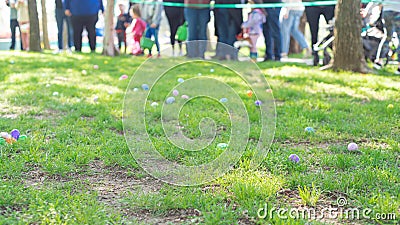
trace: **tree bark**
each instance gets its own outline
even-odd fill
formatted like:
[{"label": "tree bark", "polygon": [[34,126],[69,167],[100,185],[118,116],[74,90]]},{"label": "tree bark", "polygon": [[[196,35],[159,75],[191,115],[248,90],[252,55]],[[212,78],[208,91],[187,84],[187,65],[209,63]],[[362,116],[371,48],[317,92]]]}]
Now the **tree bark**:
[{"label": "tree bark", "polygon": [[114,16],[114,10],[115,0],[108,0],[105,12],[105,25],[104,29],[103,48],[103,55],[112,56],[118,55],[119,51],[116,47],[114,43],[114,31],[115,33],[113,20]]},{"label": "tree bark", "polygon": [[44,49],[50,50],[50,45],[48,33],[47,15],[46,4],[46,0],[41,0],[42,18],[42,25],[43,43]]},{"label": "tree bark", "polygon": [[40,38],[39,18],[38,17],[37,4],[36,0],[28,0],[29,15],[30,25],[30,51],[39,52],[41,51]]},{"label": "tree bark", "polygon": [[335,38],[333,45],[334,61],[332,67],[335,70],[344,70],[364,73],[369,72],[364,57],[362,41],[361,36],[361,17],[359,13],[360,7],[360,0],[338,0],[336,8],[336,12],[335,28],[334,32]]}]

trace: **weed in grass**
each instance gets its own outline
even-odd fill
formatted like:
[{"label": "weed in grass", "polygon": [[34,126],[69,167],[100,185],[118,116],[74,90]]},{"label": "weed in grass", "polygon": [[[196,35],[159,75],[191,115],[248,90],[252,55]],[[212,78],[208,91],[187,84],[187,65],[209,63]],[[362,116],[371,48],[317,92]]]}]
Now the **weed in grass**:
[{"label": "weed in grass", "polygon": [[314,183],[312,183],[312,186],[310,190],[307,186],[304,186],[302,189],[299,185],[298,189],[299,193],[299,197],[301,198],[303,204],[309,206],[316,206],[317,203],[322,193],[318,188],[314,186]]}]

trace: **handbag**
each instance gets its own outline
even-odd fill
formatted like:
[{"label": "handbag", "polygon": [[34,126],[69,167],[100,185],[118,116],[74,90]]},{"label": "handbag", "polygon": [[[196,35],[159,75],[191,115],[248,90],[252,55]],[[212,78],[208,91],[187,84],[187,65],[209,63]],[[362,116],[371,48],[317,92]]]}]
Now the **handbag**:
[{"label": "handbag", "polygon": [[177,32],[177,40],[180,41],[185,41],[187,40],[188,32],[187,26],[187,22],[185,22],[185,23],[178,27]]},{"label": "handbag", "polygon": [[[144,51],[144,49],[148,49],[151,50],[154,44],[154,41],[150,38],[145,37],[145,35],[143,35],[140,40],[140,46]],[[147,28],[144,33],[142,34],[146,34],[147,32]]]}]

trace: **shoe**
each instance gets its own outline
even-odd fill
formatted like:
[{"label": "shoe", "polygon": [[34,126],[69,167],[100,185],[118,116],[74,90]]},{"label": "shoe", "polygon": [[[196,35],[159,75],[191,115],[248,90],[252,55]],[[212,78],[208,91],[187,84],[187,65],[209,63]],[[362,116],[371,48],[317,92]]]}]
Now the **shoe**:
[{"label": "shoe", "polygon": [[399,68],[395,71],[395,75],[400,75],[400,68]]},{"label": "shoe", "polygon": [[63,50],[61,49],[55,49],[57,50],[53,51],[53,54],[59,54],[63,52]]},{"label": "shoe", "polygon": [[152,58],[152,54],[148,54],[147,57],[148,58]]},{"label": "shoe", "polygon": [[72,50],[69,48],[67,48],[66,51],[67,54],[72,54]]},{"label": "shoe", "polygon": [[288,54],[286,53],[281,53],[281,58],[288,58]]},{"label": "shoe", "polygon": [[374,67],[377,71],[378,70],[382,69],[382,67],[381,63],[374,63],[373,65],[373,69]]},{"label": "shoe", "polygon": [[161,58],[161,54],[159,52],[157,55],[157,58]]}]

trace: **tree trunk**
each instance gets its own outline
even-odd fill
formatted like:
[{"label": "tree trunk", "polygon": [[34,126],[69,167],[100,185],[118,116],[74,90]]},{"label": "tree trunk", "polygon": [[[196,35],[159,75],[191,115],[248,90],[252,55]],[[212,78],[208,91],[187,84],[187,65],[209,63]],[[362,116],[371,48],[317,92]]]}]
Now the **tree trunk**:
[{"label": "tree trunk", "polygon": [[47,16],[46,4],[46,0],[41,0],[42,16],[42,27],[43,39],[43,43],[44,49],[50,50],[50,46],[48,34]]},{"label": "tree trunk", "polygon": [[[295,40],[292,36],[290,39],[290,41],[289,54],[298,53],[299,53],[303,50],[300,47],[300,46]],[[299,31],[305,34],[305,27],[307,22],[307,18],[306,17],[305,12],[304,12],[300,20],[299,29]]]},{"label": "tree trunk", "polygon": [[36,0],[28,0],[29,15],[30,25],[30,51],[41,52],[40,37],[39,19],[38,16],[37,5]]},{"label": "tree trunk", "polygon": [[115,0],[108,0],[105,12],[105,25],[104,29],[103,50],[103,55],[112,56],[118,55],[120,53],[119,52],[115,45],[114,40],[114,31],[115,33],[113,20],[114,16],[114,6]]},{"label": "tree trunk", "polygon": [[364,57],[362,41],[361,36],[361,18],[360,14],[354,12],[359,12],[360,8],[360,0],[338,0],[336,8],[336,12],[335,28],[334,32],[335,38],[333,45],[334,56],[333,69],[336,70],[345,70],[364,73],[369,71],[365,61]]}]

